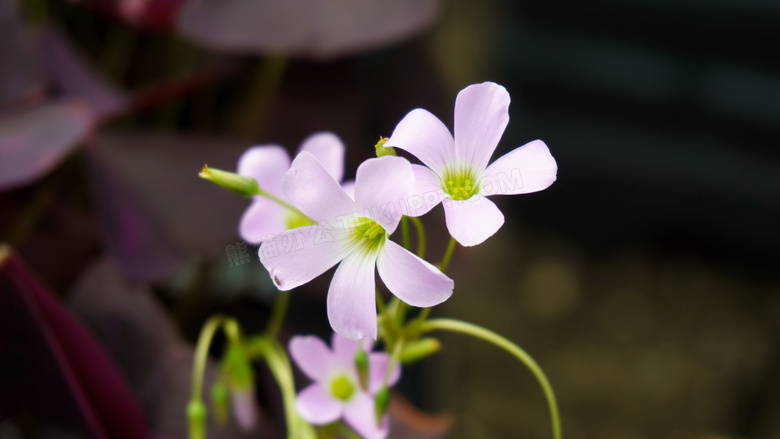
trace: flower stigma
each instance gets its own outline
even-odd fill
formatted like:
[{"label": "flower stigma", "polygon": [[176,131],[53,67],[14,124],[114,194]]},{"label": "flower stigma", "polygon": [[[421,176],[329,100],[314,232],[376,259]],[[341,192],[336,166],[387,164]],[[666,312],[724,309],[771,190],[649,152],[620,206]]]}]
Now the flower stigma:
[{"label": "flower stigma", "polygon": [[354,395],[355,391],[355,387],[346,375],[339,375],[331,381],[331,394],[336,398],[343,401],[347,401]]},{"label": "flower stigma", "polygon": [[455,168],[447,168],[444,172],[441,178],[441,187],[444,192],[451,196],[452,199],[457,201],[466,200],[477,194],[479,190],[476,173],[473,169]]},{"label": "flower stigma", "polygon": [[353,240],[364,249],[369,252],[377,251],[384,243],[386,239],[386,231],[379,223],[369,218],[362,217],[355,220],[355,225],[353,229]]}]

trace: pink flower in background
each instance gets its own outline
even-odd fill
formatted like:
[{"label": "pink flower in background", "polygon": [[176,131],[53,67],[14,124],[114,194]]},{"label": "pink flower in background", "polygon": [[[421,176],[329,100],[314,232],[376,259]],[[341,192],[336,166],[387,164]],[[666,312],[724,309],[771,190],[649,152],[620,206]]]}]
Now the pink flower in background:
[{"label": "pink flower in background", "polygon": [[[343,418],[354,430],[367,439],[381,439],[387,436],[389,425],[389,417],[385,415],[378,426],[376,422],[373,395],[383,387],[386,373],[390,364],[390,357],[384,353],[368,353],[368,376],[367,388],[363,388],[355,363],[355,357],[359,342],[348,340],[333,333],[332,342],[332,351],[319,337],[309,336],[296,336],[291,339],[289,346],[290,355],[301,370],[314,382],[299,393],[297,400],[297,408],[301,416],[307,421],[315,425],[329,424]],[[391,387],[399,380],[401,372],[400,367],[397,363],[390,373],[387,386]],[[371,346],[369,340],[363,340],[364,350],[369,351]]]},{"label": "pink flower in background", "polygon": [[375,267],[388,289],[403,301],[413,306],[426,307],[437,305],[451,296],[454,282],[435,267],[388,239],[399,223],[404,203],[415,183],[411,164],[404,158],[389,156],[367,160],[358,167],[353,200],[311,153],[301,152],[283,178],[282,189],[292,204],[318,223],[284,233],[264,242],[259,251],[260,260],[280,290],[287,291],[310,281],[335,265],[339,264],[329,288],[327,300],[328,318],[335,332],[352,340],[377,336],[375,293]]},{"label": "pink flower in background", "polygon": [[411,216],[421,216],[444,200],[446,222],[449,232],[463,246],[473,246],[481,243],[497,232],[504,222],[504,216],[494,203],[484,197],[491,195],[510,195],[536,192],[549,187],[556,179],[557,165],[544,142],[536,140],[513,150],[488,165],[509,120],[508,109],[510,98],[504,87],[491,82],[467,86],[456,97],[454,121],[454,137],[443,123],[428,111],[421,109],[414,109],[402,119],[385,145],[404,149],[417,157],[428,167],[413,165],[416,181],[414,192],[423,202],[405,213]]},{"label": "pink flower in background", "polygon": [[[263,196],[255,196],[249,206],[240,219],[239,230],[242,239],[253,244],[261,243],[264,239],[290,229],[315,223],[298,212],[294,212]],[[290,156],[283,147],[276,145],[263,145],[250,148],[239,158],[237,173],[244,176],[254,178],[262,189],[283,200],[287,200],[281,188],[283,175],[290,167]],[[314,155],[333,178],[339,182],[343,177],[345,148],[341,140],[334,134],[327,132],[319,132],[311,135],[304,140],[298,152],[306,151]],[[353,184],[347,181],[345,186],[349,192]]]}]

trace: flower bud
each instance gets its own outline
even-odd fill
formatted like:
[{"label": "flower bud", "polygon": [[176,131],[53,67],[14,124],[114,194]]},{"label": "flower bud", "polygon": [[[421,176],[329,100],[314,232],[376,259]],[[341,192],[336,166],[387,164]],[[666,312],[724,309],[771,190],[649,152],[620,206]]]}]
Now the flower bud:
[{"label": "flower bud", "polygon": [[437,352],[441,349],[441,344],[438,339],[429,337],[430,338],[424,338],[406,343],[400,355],[400,361],[404,364],[410,364],[427,357]]},{"label": "flower bud", "polygon": [[365,350],[361,347],[356,351],[354,359],[355,364],[361,388],[361,389],[366,390],[368,389],[369,377],[369,360],[368,355]]},{"label": "flower bud", "polygon": [[387,156],[388,155],[395,156],[397,155],[393,147],[385,147],[384,145],[390,138],[380,136],[379,142],[375,145],[376,153],[377,157]]},{"label": "flower bud", "polygon": [[246,197],[250,197],[260,194],[260,189],[255,179],[230,172],[214,168],[210,168],[204,164],[203,170],[197,175],[201,178],[211,181],[217,185]]},{"label": "flower bud", "polygon": [[376,393],[374,397],[375,407],[375,419],[378,427],[381,423],[382,419],[387,412],[389,407],[390,397],[390,392],[388,387],[384,386]]},{"label": "flower bud", "polygon": [[187,406],[186,411],[189,427],[189,439],[205,439],[206,435],[206,408],[204,403],[199,399],[192,399]]},{"label": "flower bud", "polygon": [[229,410],[230,402],[229,397],[230,399],[228,388],[221,382],[215,382],[211,389],[211,404],[214,411],[214,418],[217,424],[223,426],[227,423],[227,419]]},{"label": "flower bud", "polygon": [[255,402],[254,383],[254,372],[250,362],[241,346],[234,344],[229,347],[223,359],[223,372],[227,377],[228,384],[230,391],[232,405],[234,417],[244,430],[250,430],[254,428],[255,422],[255,418],[254,406]]}]

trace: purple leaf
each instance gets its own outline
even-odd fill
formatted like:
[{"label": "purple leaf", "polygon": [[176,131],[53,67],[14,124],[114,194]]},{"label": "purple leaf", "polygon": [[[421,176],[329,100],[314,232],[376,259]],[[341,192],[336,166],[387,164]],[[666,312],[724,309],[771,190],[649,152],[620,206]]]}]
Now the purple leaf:
[{"label": "purple leaf", "polygon": [[225,247],[240,241],[237,231],[238,219],[249,201],[198,178],[197,174],[206,161],[215,167],[230,170],[235,168],[237,160],[246,146],[242,142],[156,134],[101,135],[94,148],[88,148],[105,236],[112,254],[126,275],[136,279],[159,279],[170,275],[184,259],[199,258],[224,257]]},{"label": "purple leaf", "polygon": [[97,74],[84,58],[59,30],[50,27],[42,30],[38,37],[37,46],[40,63],[50,83],[60,97],[73,98],[79,98],[86,101],[97,118],[104,118],[110,116],[119,110],[125,102],[125,98],[119,90]]},{"label": "purple leaf", "polygon": [[0,246],[0,319],[2,326],[0,332],[0,355],[3,372],[0,376],[0,388],[3,392],[0,413],[16,411],[25,407],[31,410],[34,418],[42,422],[49,421],[66,426],[86,436],[96,438],[143,438],[147,436],[146,421],[124,378],[111,359],[91,334],[28,269],[8,246]]},{"label": "purple leaf", "polygon": [[202,44],[220,50],[240,52],[278,53],[317,58],[330,58],[393,44],[420,32],[438,16],[440,0],[317,0],[203,0],[186,3],[179,15],[177,25],[182,34]]},{"label": "purple leaf", "polygon": [[74,101],[64,101],[44,104],[0,119],[0,190],[27,184],[43,176],[60,163],[75,146],[91,131],[93,124],[93,115],[84,104]]},{"label": "purple leaf", "polygon": [[0,41],[0,96],[0,105],[23,101],[35,95],[42,96],[44,89],[44,82],[37,65],[36,59],[33,55],[34,41],[34,34],[30,29],[26,28],[16,7],[17,2],[5,0],[0,2],[0,29],[4,29]]}]

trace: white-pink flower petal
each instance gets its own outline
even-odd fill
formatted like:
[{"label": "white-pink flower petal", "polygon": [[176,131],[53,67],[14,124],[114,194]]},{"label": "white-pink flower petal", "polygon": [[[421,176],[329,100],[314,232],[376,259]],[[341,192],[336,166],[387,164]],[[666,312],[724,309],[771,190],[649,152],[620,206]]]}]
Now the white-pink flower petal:
[{"label": "white-pink flower petal", "polygon": [[316,383],[309,386],[299,393],[296,400],[296,407],[300,415],[307,421],[315,425],[322,425],[332,423],[341,417],[344,412],[344,404],[333,397],[325,386],[327,383]]},{"label": "white-pink flower petal", "polygon": [[484,195],[509,195],[529,193],[546,189],[557,179],[557,164],[545,143],[540,140],[534,140],[505,154],[487,167],[480,182],[480,193]]},{"label": "white-pink flower petal", "polygon": [[495,204],[483,196],[476,195],[465,201],[456,201],[448,200],[444,202],[445,217],[448,230],[453,238],[462,245],[467,247],[478,245],[497,232],[504,223],[504,216]]},{"label": "white-pink flower petal", "polygon": [[359,434],[365,439],[383,439],[387,437],[389,429],[389,416],[383,417],[382,421],[377,426],[374,409],[375,404],[372,396],[364,392],[360,392],[349,401],[345,407],[344,414],[345,421]]},{"label": "white-pink flower petal", "polygon": [[341,262],[334,275],[329,288],[327,299],[327,312],[330,323],[335,332],[343,337],[353,340],[359,340],[365,337],[377,339],[377,323],[375,297],[375,282],[374,269],[376,261],[376,254],[366,254],[359,250],[348,256]]},{"label": "white-pink flower petal", "polygon": [[[369,354],[369,393],[374,394],[380,390],[383,386],[386,373],[390,363],[391,357],[384,353],[377,352]],[[387,386],[392,387],[397,383],[401,375],[401,368],[399,363],[396,363],[393,368],[388,379]]]},{"label": "white-pink flower petal", "polygon": [[328,172],[314,155],[304,150],[295,158],[291,166],[282,179],[282,189],[288,200],[296,207],[309,217],[316,221],[322,221],[332,225],[336,225],[336,218],[341,215],[357,211],[355,204]]},{"label": "white-pink flower petal", "polygon": [[326,271],[335,265],[352,251],[339,229],[329,228],[322,224],[315,224],[286,231],[263,242],[258,252],[261,263],[268,271],[277,288],[283,291],[287,291],[310,281]]},{"label": "white-pink flower petal", "polygon": [[403,301],[413,306],[422,307],[428,307],[440,304],[452,295],[454,282],[431,264],[413,254],[394,242],[388,240],[377,258],[377,267],[380,277],[391,292]]},{"label": "white-pink flower petal", "polygon": [[307,151],[313,154],[321,163],[326,170],[337,182],[342,180],[344,171],[344,164],[345,148],[343,143],[339,137],[330,132],[319,132],[311,135],[306,138],[301,145],[299,152]]},{"label": "white-pink flower petal", "polygon": [[415,178],[415,183],[410,195],[404,204],[404,215],[414,217],[422,216],[428,212],[441,202],[446,196],[440,186],[439,181],[439,177],[428,167],[413,164],[412,168]]},{"label": "white-pink flower petal", "polygon": [[435,116],[426,110],[422,109],[415,109],[406,115],[398,124],[385,146],[403,149],[415,156],[427,166],[436,172],[441,172],[446,165],[455,158],[455,153],[453,137],[448,128]]},{"label": "white-pink flower petal", "polygon": [[508,109],[510,101],[509,95],[505,88],[492,82],[471,85],[460,91],[456,99],[454,122],[454,141],[457,161],[475,166],[477,172],[484,170],[497,146],[509,121]]},{"label": "white-pink flower petal", "polygon": [[260,188],[278,197],[283,197],[281,186],[282,178],[284,174],[290,167],[290,158],[288,152],[282,147],[278,145],[262,145],[248,148],[238,160],[237,173],[244,176],[253,178],[257,181]]},{"label": "white-pink flower petal", "polygon": [[333,354],[326,344],[319,337],[313,336],[295,336],[290,340],[289,347],[289,351],[290,355],[301,370],[311,379],[318,382],[325,381],[333,368]]},{"label": "white-pink flower petal", "polygon": [[355,198],[356,203],[360,209],[361,215],[371,218],[380,224],[386,230],[388,235],[393,233],[402,215],[402,206],[410,194],[414,184],[415,176],[410,163],[404,158],[392,156],[368,159],[359,166],[356,175]]},{"label": "white-pink flower petal", "polygon": [[289,215],[290,211],[275,202],[263,197],[254,197],[252,202],[242,215],[239,224],[239,232],[242,239],[247,242],[253,244],[258,244],[287,229],[287,225],[285,221],[285,215]]}]

